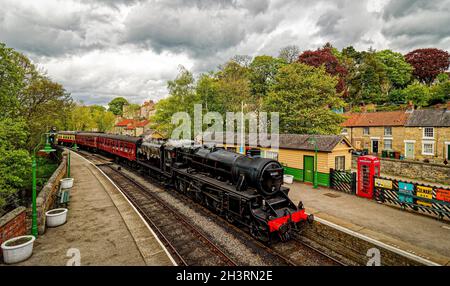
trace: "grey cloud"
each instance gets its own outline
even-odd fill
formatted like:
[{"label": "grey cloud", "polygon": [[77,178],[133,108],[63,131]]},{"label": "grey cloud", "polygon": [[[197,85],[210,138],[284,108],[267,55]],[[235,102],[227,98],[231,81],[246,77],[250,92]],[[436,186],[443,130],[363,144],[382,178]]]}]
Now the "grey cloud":
[{"label": "grey cloud", "polygon": [[272,16],[262,14],[268,7],[268,1],[257,2],[253,1],[246,2],[224,1],[215,2],[209,1],[186,1],[177,0],[165,2],[152,1],[136,6],[130,13],[125,21],[126,31],[124,41],[151,47],[157,51],[168,50],[187,53],[197,58],[206,57],[235,46],[246,39],[251,34],[271,31],[276,28],[277,24]]},{"label": "grey cloud", "polygon": [[392,48],[401,50],[405,52],[417,48],[432,46],[445,49],[449,49],[450,25],[450,0],[436,1],[407,1],[402,0],[398,1],[392,1],[386,6],[383,14],[384,24],[381,32],[390,42]]},{"label": "grey cloud", "polygon": [[320,30],[316,33],[326,41],[331,43],[338,48],[342,48],[348,45],[354,45],[358,43],[364,44],[372,41],[370,38],[370,32],[376,28],[379,16],[378,13],[369,12],[367,8],[367,1],[360,1],[340,0],[333,2],[334,6],[327,9],[319,17],[317,21],[317,26]]}]

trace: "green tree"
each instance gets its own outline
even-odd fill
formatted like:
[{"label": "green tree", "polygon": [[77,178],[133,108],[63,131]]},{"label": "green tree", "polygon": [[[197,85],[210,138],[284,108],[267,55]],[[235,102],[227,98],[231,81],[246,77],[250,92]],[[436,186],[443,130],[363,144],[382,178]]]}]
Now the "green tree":
[{"label": "green tree", "polygon": [[431,87],[430,92],[431,90],[431,95],[430,104],[434,104],[443,103],[450,101],[450,82],[449,75],[444,73],[437,75],[437,78],[434,83]]},{"label": "green tree", "polygon": [[351,70],[347,78],[349,94],[349,101],[355,104],[380,103],[386,102],[388,98],[388,92],[391,88],[391,84],[384,65],[381,61],[377,59],[374,52],[363,52],[361,62],[360,64],[356,64],[354,69]]},{"label": "green tree", "polygon": [[342,107],[344,103],[337,93],[335,87],[337,82],[337,78],[330,76],[322,66],[318,68],[299,63],[294,63],[280,68],[276,77],[276,82],[272,87],[268,95],[264,101],[264,107],[266,111],[273,112],[279,112],[280,118],[280,131],[284,133],[297,133],[302,134],[307,133],[330,134],[336,134],[340,132],[340,128],[339,124],[343,121],[342,117],[330,109]]},{"label": "green tree", "polygon": [[70,94],[59,84],[52,81],[45,76],[37,75],[30,81],[28,86],[24,88],[18,98],[20,105],[20,113],[23,114],[28,125],[30,132],[28,142],[28,149],[31,150],[38,142],[42,133],[46,132],[53,126],[60,128],[62,126],[55,126],[56,124],[62,120],[57,120],[67,116],[67,107],[71,107],[72,101]]},{"label": "green tree", "polygon": [[181,66],[179,73],[175,79],[171,81],[168,81],[169,96],[168,97],[157,102],[155,107],[156,111],[150,120],[153,122],[153,127],[158,131],[169,137],[176,126],[171,121],[174,114],[178,112],[187,112],[193,119],[194,104],[200,101],[195,91],[195,82],[192,73]]},{"label": "green tree", "polygon": [[91,114],[92,114],[92,120],[93,120],[95,124],[95,128],[100,132],[106,132],[110,131],[113,127],[115,122],[116,117],[115,116],[112,112],[103,110],[95,109],[94,109]]},{"label": "green tree", "polygon": [[69,113],[70,118],[70,122],[69,126],[70,126],[69,130],[84,131],[90,131],[96,127],[95,123],[92,116],[91,110],[89,106],[79,105],[75,105],[71,110],[70,115]]},{"label": "green tree", "polygon": [[278,58],[276,58],[269,56],[264,55],[255,57],[249,67],[250,69],[250,87],[252,95],[255,101],[260,107],[261,101],[267,94],[270,88],[273,84],[277,73],[279,68],[285,65],[284,61]]},{"label": "green tree", "polygon": [[236,112],[241,110],[241,102],[248,104],[251,110],[256,110],[259,104],[251,98],[250,83],[250,72],[249,68],[240,65],[233,61],[230,61],[216,74],[218,91],[218,95],[220,99],[225,101],[224,109],[228,112]]},{"label": "green tree", "polygon": [[389,79],[395,88],[400,88],[404,87],[411,81],[413,68],[405,59],[402,54],[394,52],[390,50],[383,50],[375,53],[376,58],[382,63],[384,64],[387,75]]},{"label": "green tree", "polygon": [[130,103],[124,98],[122,97],[117,97],[112,100],[112,101],[108,103],[109,108],[108,111],[110,111],[115,115],[123,116],[123,106]]},{"label": "green tree", "polygon": [[2,43],[0,43],[0,119],[10,117],[17,115],[18,101],[17,96],[24,86],[25,71],[18,63],[20,58],[19,54],[12,49],[7,47]]},{"label": "green tree", "polygon": [[419,106],[427,106],[431,98],[431,94],[430,89],[429,87],[416,81],[404,88],[402,91],[403,95],[403,97],[407,103],[408,102],[411,101],[414,105]]},{"label": "green tree", "polygon": [[23,119],[21,120],[7,118],[0,120],[0,211],[6,202],[10,202],[11,195],[22,189],[29,187],[31,175],[31,159],[29,153],[24,149],[28,135],[26,123]]}]

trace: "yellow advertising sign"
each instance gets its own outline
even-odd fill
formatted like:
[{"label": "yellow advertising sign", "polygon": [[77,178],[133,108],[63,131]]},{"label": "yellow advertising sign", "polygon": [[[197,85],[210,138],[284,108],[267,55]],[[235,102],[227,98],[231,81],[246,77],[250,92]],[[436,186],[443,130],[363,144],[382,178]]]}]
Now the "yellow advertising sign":
[{"label": "yellow advertising sign", "polygon": [[421,201],[417,201],[417,204],[428,207],[432,207],[432,204],[428,202]]},{"label": "yellow advertising sign", "polygon": [[418,186],[416,188],[416,196],[423,198],[430,199],[432,199],[433,192],[431,191],[434,190],[430,187]]},{"label": "yellow advertising sign", "polygon": [[388,189],[392,189],[393,188],[392,181],[390,180],[375,178],[375,183],[374,181],[375,187],[376,187]]}]

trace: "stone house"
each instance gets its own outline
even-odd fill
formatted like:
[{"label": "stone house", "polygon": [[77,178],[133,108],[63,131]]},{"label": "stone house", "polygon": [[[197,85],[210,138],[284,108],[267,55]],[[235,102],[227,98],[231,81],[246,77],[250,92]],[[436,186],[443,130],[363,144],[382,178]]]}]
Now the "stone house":
[{"label": "stone house", "polygon": [[373,112],[346,114],[347,119],[342,125],[342,135],[345,135],[357,150],[364,150],[376,155],[381,155],[382,151],[393,151],[398,152],[400,156],[406,159],[417,160],[422,160],[427,159],[431,162],[441,163],[446,160],[449,161],[450,146],[450,111],[448,107],[443,109],[429,109],[383,112]]},{"label": "stone house", "polygon": [[151,125],[149,120],[144,120],[140,121],[132,119],[125,119],[121,121],[120,121],[116,124],[114,129],[116,134],[134,136],[138,137],[139,136],[150,130],[150,125]]},{"label": "stone house", "polygon": [[450,161],[450,109],[424,109],[422,110],[415,110],[410,116],[405,124],[404,141],[404,150],[405,158],[410,159],[418,159],[420,160],[427,159],[433,162],[441,163],[445,160]]},{"label": "stone house", "polygon": [[143,105],[141,106],[140,111],[140,117],[143,119],[148,119],[156,112],[155,107],[155,103],[151,100],[149,101],[145,101]]},{"label": "stone house", "polygon": [[347,120],[342,125],[342,135],[346,136],[353,146],[358,150],[366,150],[371,153],[377,154],[384,150],[394,151],[402,149],[405,129],[404,126],[409,117],[410,113],[403,111],[393,111],[389,112],[373,112],[346,114]]}]

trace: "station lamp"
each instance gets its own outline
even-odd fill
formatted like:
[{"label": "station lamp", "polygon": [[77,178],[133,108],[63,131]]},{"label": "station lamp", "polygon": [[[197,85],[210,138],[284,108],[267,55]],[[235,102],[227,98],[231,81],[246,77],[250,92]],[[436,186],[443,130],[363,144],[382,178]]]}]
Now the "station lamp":
[{"label": "station lamp", "polygon": [[43,149],[39,150],[39,152],[41,152],[49,154],[55,151],[57,151],[56,150],[52,148],[49,142],[49,133],[45,133],[41,134],[39,142],[33,150],[32,159],[32,227],[31,232],[32,230],[32,235],[36,237],[37,239],[38,233],[37,216],[36,195],[36,188],[37,190],[36,181],[37,165],[36,156],[36,152],[40,145],[41,145],[42,138],[45,134],[46,138],[46,142],[45,145]]}]

